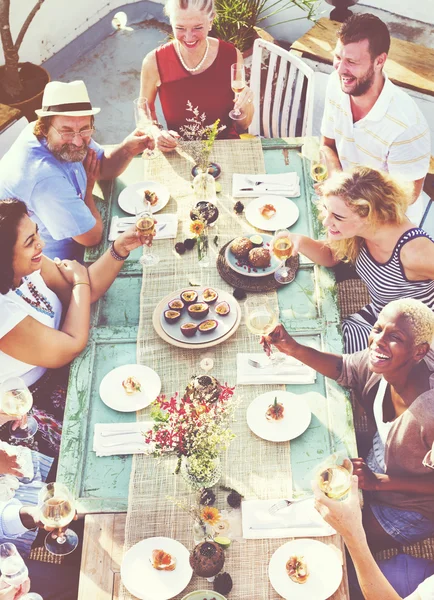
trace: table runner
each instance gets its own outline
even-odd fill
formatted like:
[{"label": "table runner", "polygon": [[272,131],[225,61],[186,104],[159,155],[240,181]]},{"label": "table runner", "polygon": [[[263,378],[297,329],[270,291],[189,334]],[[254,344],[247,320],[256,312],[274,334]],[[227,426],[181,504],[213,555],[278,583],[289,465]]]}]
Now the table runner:
[{"label": "table runner", "polygon": [[[222,381],[234,386],[236,379],[236,352],[258,352],[258,339],[244,327],[244,315],[239,329],[230,339],[218,346],[205,350],[186,350],[174,347],[162,341],[152,328],[152,314],[155,306],[163,297],[177,289],[190,287],[192,281],[231,292],[232,288],[221,279],[214,264],[219,247],[235,236],[256,231],[243,217],[233,213],[233,200],[230,196],[233,172],[256,174],[265,172],[260,140],[216,141],[211,159],[222,166],[221,184],[222,190],[217,203],[220,213],[216,228],[210,228],[210,267],[203,269],[198,268],[196,248],[180,257],[174,252],[174,240],[156,242],[154,249],[162,258],[158,266],[144,271],[140,303],[140,319],[137,348],[138,362],[157,370],[162,380],[162,392],[168,395],[178,391],[182,393],[190,377],[201,372],[199,363],[206,355],[214,359],[214,367],[210,373]],[[181,477],[173,474],[177,458],[167,457],[160,460],[135,454],[133,459],[125,537],[125,551],[144,538],[155,536],[168,536],[176,539],[193,549],[192,519],[166,497],[170,496],[193,504],[195,497]],[[242,398],[232,428],[236,436],[222,461],[223,473],[220,484],[234,488],[247,498],[263,498],[288,497],[291,493],[290,452],[289,443],[274,444],[257,438],[249,431],[245,416],[246,408],[254,398],[271,387],[263,386],[239,386],[235,393]],[[273,589],[268,579],[268,563],[273,551],[282,544],[283,540],[250,540],[233,543],[227,552],[224,570],[231,574],[235,585],[230,596],[232,600],[274,600],[280,597]],[[191,168],[194,164],[186,157],[175,153],[144,162],[145,180],[160,181],[170,188],[171,199],[164,212],[178,212],[180,227],[176,242],[189,237],[185,228],[189,222],[189,213],[194,201],[191,186]],[[188,591],[211,588],[212,584],[194,575],[189,585],[176,599],[182,598]],[[220,509],[228,509],[225,492],[218,488],[216,506]],[[128,600],[133,598],[121,584],[119,599]],[[268,295],[273,305],[277,309],[277,293],[272,291]],[[139,421],[149,418],[149,410],[138,412]],[[213,244],[216,234],[218,245]],[[283,385],[275,389],[285,389]]]}]

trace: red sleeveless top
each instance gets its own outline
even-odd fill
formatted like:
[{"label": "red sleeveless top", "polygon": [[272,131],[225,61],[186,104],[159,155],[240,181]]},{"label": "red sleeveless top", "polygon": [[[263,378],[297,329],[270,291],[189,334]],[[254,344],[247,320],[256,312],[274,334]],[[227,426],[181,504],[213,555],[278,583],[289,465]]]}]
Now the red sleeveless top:
[{"label": "red sleeveless top", "polygon": [[186,110],[188,100],[202,113],[206,114],[205,124],[209,125],[219,118],[221,123],[227,127],[218,135],[219,139],[240,138],[229,115],[234,105],[234,95],[231,88],[231,65],[237,62],[237,53],[235,48],[232,44],[219,40],[218,52],[214,62],[204,71],[198,74],[189,73],[183,66],[171,41],[155,50],[160,80],[159,95],[162,108],[168,128],[178,131],[181,125],[187,124],[186,119],[192,117],[192,113]]}]

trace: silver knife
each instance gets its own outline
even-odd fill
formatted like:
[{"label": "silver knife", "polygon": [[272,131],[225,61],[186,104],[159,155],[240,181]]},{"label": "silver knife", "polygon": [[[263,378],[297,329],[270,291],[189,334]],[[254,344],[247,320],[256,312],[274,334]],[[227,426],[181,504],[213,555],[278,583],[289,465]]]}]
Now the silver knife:
[{"label": "silver knife", "polygon": [[294,523],[288,524],[283,524],[279,525],[279,524],[274,525],[270,524],[269,525],[265,524],[260,524],[248,527],[251,530],[263,530],[288,529],[307,528],[314,527],[321,528],[321,524],[314,522],[309,523],[295,524]]},{"label": "silver knife", "polygon": [[100,434],[103,437],[108,437],[120,435],[132,434],[137,433],[141,435],[141,431],[139,431],[136,429],[130,429],[132,430],[127,429],[129,430],[109,431],[101,431]]},{"label": "silver knife", "polygon": [[294,193],[295,190],[292,188],[286,187],[288,188],[275,187],[277,188],[260,188],[256,187],[256,188],[251,187],[249,188],[240,188],[239,192],[240,191],[245,191],[266,192],[279,192],[286,193],[291,194],[289,193]]},{"label": "silver knife", "polygon": [[[116,227],[116,231],[117,233],[121,233],[131,226],[131,224],[127,224],[129,225],[121,225],[120,227],[118,226]],[[156,231],[156,233],[158,233],[164,229],[167,225],[167,223],[164,223],[159,226],[157,226]]]}]

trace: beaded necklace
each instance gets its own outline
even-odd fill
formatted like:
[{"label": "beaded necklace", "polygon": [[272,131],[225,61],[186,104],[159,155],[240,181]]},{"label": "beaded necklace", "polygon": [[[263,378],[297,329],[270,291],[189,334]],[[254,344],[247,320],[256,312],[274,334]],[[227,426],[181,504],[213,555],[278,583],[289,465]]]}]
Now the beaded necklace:
[{"label": "beaded necklace", "polygon": [[181,48],[179,42],[176,43],[175,48],[181,63],[184,68],[188,71],[193,73],[194,72],[198,71],[203,65],[207,57],[209,49],[209,41],[207,37],[206,40],[206,49],[204,54],[201,60],[196,67],[192,68],[188,67],[184,61],[184,60],[181,53]]},{"label": "beaded necklace", "polygon": [[47,298],[41,293],[37,289],[33,283],[29,281],[27,277],[23,277],[24,280],[29,290],[31,295],[33,296],[33,300],[24,295],[20,289],[15,289],[15,293],[36,310],[41,313],[48,315],[50,318],[54,318],[54,313],[53,308],[51,304]]}]

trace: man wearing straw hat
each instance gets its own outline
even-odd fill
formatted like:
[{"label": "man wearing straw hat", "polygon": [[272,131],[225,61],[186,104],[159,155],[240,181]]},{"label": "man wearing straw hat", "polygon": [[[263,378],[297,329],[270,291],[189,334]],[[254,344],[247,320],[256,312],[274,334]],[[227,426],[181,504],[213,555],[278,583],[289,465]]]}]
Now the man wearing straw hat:
[{"label": "man wearing straw hat", "polygon": [[92,246],[100,242],[103,231],[103,222],[93,199],[92,190],[97,179],[111,179],[122,173],[134,156],[153,145],[153,141],[137,129],[112,150],[104,150],[91,138],[94,131],[94,115],[100,112],[100,108],[92,107],[84,81],[66,83],[54,81],[46,84],[41,109],[35,111],[39,119],[26,127],[0,162],[0,198],[17,198],[25,202],[45,242],[44,254],[51,258],[81,259],[83,247]]}]

